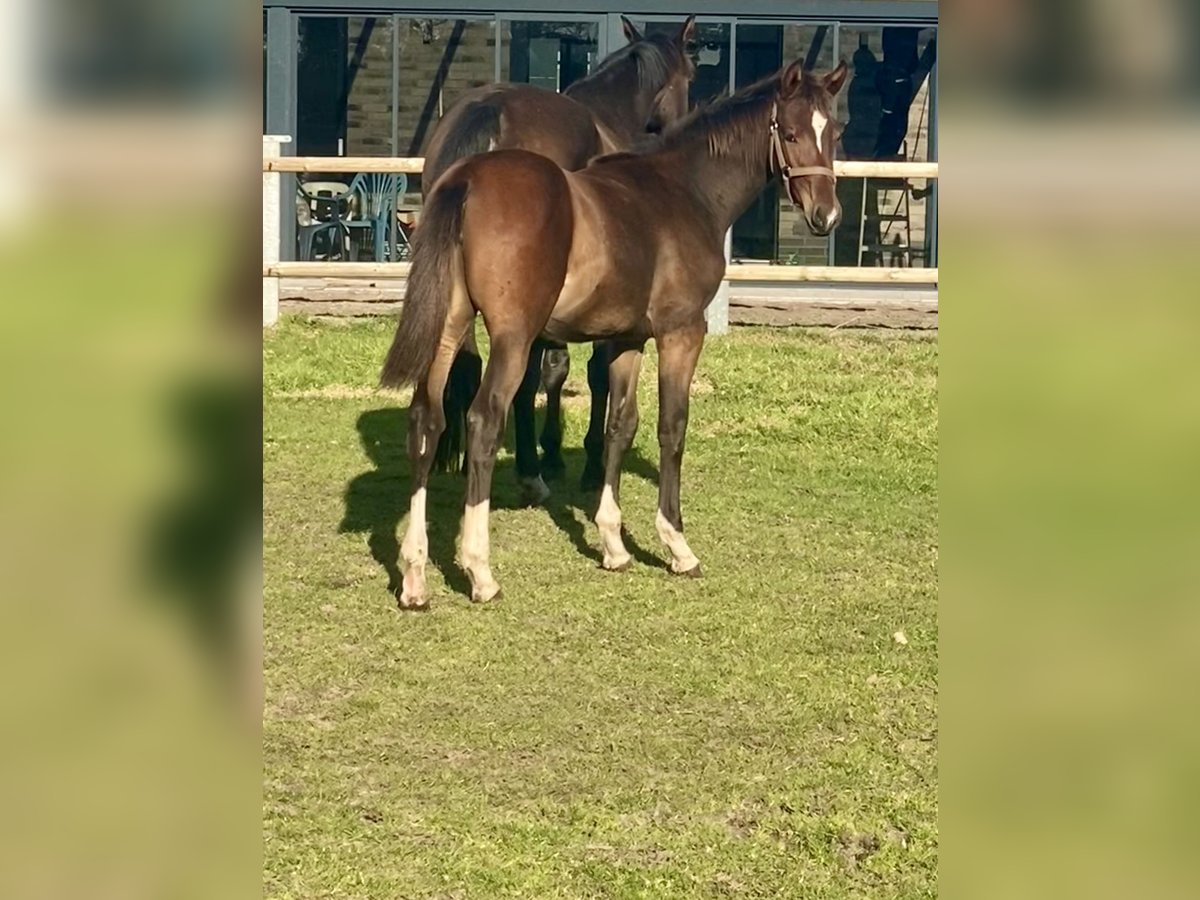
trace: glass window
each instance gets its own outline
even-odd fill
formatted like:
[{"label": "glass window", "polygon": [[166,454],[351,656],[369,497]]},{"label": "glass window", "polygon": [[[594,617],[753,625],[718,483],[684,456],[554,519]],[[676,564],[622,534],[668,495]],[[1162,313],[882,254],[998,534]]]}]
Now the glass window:
[{"label": "glass window", "polygon": [[297,77],[297,121],[296,154],[307,156],[338,156],[344,143],[344,86],[347,55],[346,46],[347,19],[343,17],[300,17],[298,24]]},{"label": "glass window", "polygon": [[598,60],[598,22],[504,21],[501,25],[502,40],[500,81],[531,84],[554,91],[560,92],[590,73]]},{"label": "glass window", "polygon": [[[419,156],[439,119],[464,91],[493,82],[496,69],[494,21],[358,16],[301,16],[298,21],[297,96],[297,154],[309,156]],[[356,183],[353,171],[300,176],[305,191],[296,195],[299,258],[376,259],[405,258],[420,194],[420,175],[385,178],[366,176]]]},{"label": "glass window", "polygon": [[[936,59],[936,29],[895,25],[847,26],[841,28],[842,55],[851,64],[851,78],[843,94],[838,115],[845,127],[841,144],[842,157],[850,160],[928,161],[932,102],[930,74]],[[845,218],[835,233],[835,262],[839,265],[923,267],[931,264],[932,229],[927,229],[932,182],[894,179],[840,179],[838,188]]]},{"label": "glass window", "polygon": [[344,110],[345,124],[344,144],[339,155],[372,156],[389,156],[392,151],[391,111],[392,95],[393,30],[391,17],[351,17],[346,20],[347,26],[343,47],[345,53],[343,90],[337,101]]},{"label": "glass window", "polygon": [[[689,49],[696,67],[696,76],[691,86],[689,97],[693,106],[713,99],[727,93],[730,85],[731,26],[727,23],[698,22],[695,27],[695,40]],[[654,21],[646,23],[643,30],[645,34],[663,33],[674,37],[678,35],[682,25],[680,18],[666,21]]]},{"label": "glass window", "polygon": [[397,99],[397,156],[420,156],[437,123],[445,112],[467,90],[494,82],[495,75],[495,23],[490,20],[400,18],[398,29],[400,94]]},{"label": "glass window", "polygon": [[300,17],[298,25],[297,93],[298,97],[296,151],[298,155],[329,156],[357,155],[368,156],[390,156],[392,147],[391,104],[393,39],[391,17],[315,17]]}]

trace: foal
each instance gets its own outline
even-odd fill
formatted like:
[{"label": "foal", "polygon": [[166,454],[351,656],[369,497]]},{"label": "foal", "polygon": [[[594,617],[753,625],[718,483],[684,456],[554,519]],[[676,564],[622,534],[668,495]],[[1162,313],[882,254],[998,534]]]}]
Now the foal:
[{"label": "foal", "polygon": [[[689,16],[676,36],[643,34],[626,17],[621,18],[628,45],[608,56],[591,75],[569,86],[563,94],[525,84],[499,84],[478,88],[464,94],[439,123],[429,142],[421,185],[427,196],[445,171],[458,160],[482,152],[499,149],[525,149],[547,157],[566,170],[582,169],[595,155],[629,150],[649,129],[654,131],[681,119],[688,111],[688,88],[696,72],[686,48],[694,36],[694,16]],[[561,453],[561,393],[570,368],[565,346],[538,340],[532,348],[525,377],[514,399],[516,469],[524,501],[539,504],[550,495],[541,475],[559,475],[564,469]],[[452,367],[445,403],[447,427],[438,445],[434,463],[445,469],[459,468],[466,410],[478,389],[481,363],[472,332]],[[599,487],[607,389],[604,347],[596,346],[588,367],[592,401],[590,424],[584,443],[587,454],[583,485]],[[539,461],[535,431],[535,398],[540,375],[546,386],[547,408],[541,442],[545,456]]]},{"label": "foal", "polygon": [[408,440],[413,479],[408,530],[401,547],[406,569],[398,601],[403,608],[426,606],[425,570],[428,554],[425,514],[426,485],[436,443],[445,425],[440,401],[451,362],[478,313],[482,313],[492,350],[480,391],[468,413],[468,481],[461,554],[472,585],[472,601],[491,601],[501,590],[490,569],[488,524],[491,477],[508,407],[522,380],[530,347],[541,334],[560,341],[609,340],[612,348],[603,491],[595,519],[603,543],[603,568],[622,571],[632,560],[622,541],[619,487],[622,460],[638,426],[636,387],[645,342],[653,337],[659,353],[659,501],[656,525],[677,574],[699,575],[699,561],[684,538],[679,491],[691,383],[706,331],[704,313],[724,275],[723,235],[777,172],[814,233],[827,235],[841,218],[832,163],[835,139],[830,102],[848,76],[844,62],[823,78],[810,75],[797,60],[780,72],[687,118],[665,134],[659,150],[600,158],[579,172],[567,173],[543,157],[519,150],[499,151],[464,160],[447,171],[431,197],[420,230],[402,316],[380,380],[391,387],[415,381]]}]

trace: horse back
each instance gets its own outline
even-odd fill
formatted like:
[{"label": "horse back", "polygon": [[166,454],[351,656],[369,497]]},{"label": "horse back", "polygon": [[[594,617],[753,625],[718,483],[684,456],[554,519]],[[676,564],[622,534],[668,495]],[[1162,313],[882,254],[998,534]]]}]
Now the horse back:
[{"label": "horse back", "polygon": [[427,145],[425,173],[426,194],[454,162],[472,155],[499,149],[522,149],[546,157],[565,170],[581,169],[601,148],[600,138],[590,111],[580,103],[566,96],[529,85],[503,84],[483,87],[466,92],[451,108],[436,127]]}]

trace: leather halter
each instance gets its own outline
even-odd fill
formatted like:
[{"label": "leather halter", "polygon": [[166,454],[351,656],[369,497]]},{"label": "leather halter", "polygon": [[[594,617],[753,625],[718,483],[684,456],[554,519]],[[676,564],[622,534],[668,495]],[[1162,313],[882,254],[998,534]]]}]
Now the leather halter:
[{"label": "leather halter", "polygon": [[771,167],[773,171],[777,166],[790,200],[794,200],[791,193],[790,179],[807,176],[821,176],[828,177],[836,183],[837,177],[833,169],[825,166],[791,166],[788,162],[780,135],[780,129],[777,114],[777,103],[773,103],[769,127],[772,149]]}]

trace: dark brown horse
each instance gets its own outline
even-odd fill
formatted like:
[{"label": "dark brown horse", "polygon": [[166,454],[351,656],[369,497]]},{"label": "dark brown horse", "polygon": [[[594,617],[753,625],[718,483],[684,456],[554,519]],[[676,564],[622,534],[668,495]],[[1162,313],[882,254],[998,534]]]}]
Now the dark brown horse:
[{"label": "dark brown horse", "polygon": [[618,501],[621,463],[637,429],[636,385],[645,341],[653,337],[658,348],[660,471],[657,531],[671,553],[672,572],[698,575],[699,563],[683,535],[679,490],[691,382],[706,331],[704,313],[724,276],[724,233],[778,172],[815,234],[828,234],[840,218],[832,161],[836,137],[830,108],[848,73],[844,63],[822,78],[803,72],[801,61],[694,115],[667,131],[658,150],[599,158],[580,171],[568,174],[547,159],[518,149],[484,154],[459,163],[446,172],[430,199],[421,228],[400,323],[380,379],[389,386],[415,382],[408,437],[413,480],[408,529],[401,548],[406,568],[399,600],[403,608],[426,606],[426,486],[436,443],[444,426],[441,398],[454,355],[481,312],[492,345],[482,385],[468,415],[468,480],[461,558],[472,582],[472,600],[488,601],[500,592],[490,570],[488,521],[491,477],[508,407],[523,379],[530,345],[542,334],[561,341],[608,340],[613,347],[604,464],[604,488],[596,515],[606,569],[623,570],[632,560],[622,541]]},{"label": "dark brown horse", "polygon": [[[696,72],[685,48],[693,36],[694,17],[688,17],[676,38],[659,34],[645,37],[628,19],[621,17],[629,44],[606,58],[592,75],[571,85],[563,94],[523,84],[501,84],[475,89],[463,95],[439,123],[427,148],[422,184],[427,195],[451,164],[473,154],[499,149],[523,149],[545,156],[567,171],[580,169],[597,154],[629,150],[649,131],[657,131],[683,117],[688,110],[688,88]],[[516,467],[523,495],[528,502],[539,503],[549,495],[542,476],[562,473],[561,393],[568,374],[569,358],[563,345],[537,340],[530,352],[526,374],[515,397]],[[439,443],[435,464],[452,469],[460,464],[466,410],[479,386],[481,364],[472,333],[452,368],[446,399],[447,429]],[[604,346],[596,346],[588,371],[592,391],[592,416],[585,447],[589,453],[584,482],[599,487],[607,384]],[[547,412],[541,442],[545,457],[539,462],[535,429],[535,398],[539,379],[546,384]]]}]

